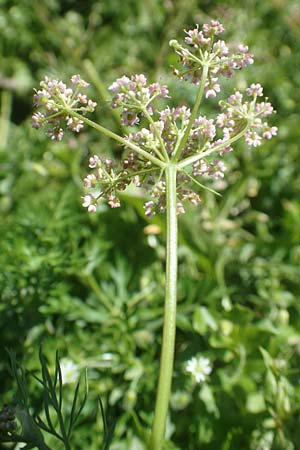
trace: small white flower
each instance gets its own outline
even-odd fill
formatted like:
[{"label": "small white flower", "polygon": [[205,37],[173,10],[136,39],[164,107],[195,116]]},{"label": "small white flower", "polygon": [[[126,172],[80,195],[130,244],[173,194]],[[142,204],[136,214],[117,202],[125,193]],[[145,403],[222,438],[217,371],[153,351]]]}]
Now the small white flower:
[{"label": "small white flower", "polygon": [[83,197],[82,197],[84,201],[83,200],[82,206],[88,208],[88,212],[96,212],[97,208],[94,197],[93,197],[89,194]]},{"label": "small white flower", "polygon": [[187,372],[191,373],[197,383],[204,382],[209,374],[212,372],[212,367],[208,358],[206,358],[201,356],[199,357],[193,357],[186,363],[186,367],[185,368]]},{"label": "small white flower", "polygon": [[98,104],[90,99],[88,101],[88,107],[92,109],[94,109],[97,105]]},{"label": "small white flower", "polygon": [[80,369],[78,365],[71,360],[66,358],[65,358],[60,361],[60,365],[62,376],[62,384],[76,383],[79,377],[80,373]]}]

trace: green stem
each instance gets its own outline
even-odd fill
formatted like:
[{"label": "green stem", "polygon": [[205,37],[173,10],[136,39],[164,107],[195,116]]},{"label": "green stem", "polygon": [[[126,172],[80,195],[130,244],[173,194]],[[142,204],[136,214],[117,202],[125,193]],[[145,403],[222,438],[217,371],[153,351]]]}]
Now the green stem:
[{"label": "green stem", "polygon": [[166,176],[166,198],[167,220],[167,237],[166,260],[166,281],[165,296],[164,319],[161,356],[160,361],[160,368],[155,410],[150,445],[150,450],[161,450],[163,445],[164,440],[171,386],[174,358],[176,327],[177,280],[177,230],[178,226],[177,221],[176,175],[177,171],[176,165],[170,164],[165,168]]},{"label": "green stem", "polygon": [[221,196],[221,194],[213,189],[206,186],[201,183],[195,178],[186,171],[183,169],[180,170],[193,182],[201,188],[206,190],[218,196]]},{"label": "green stem", "polygon": [[4,89],[1,95],[1,104],[0,127],[0,151],[6,149],[7,145],[10,127],[10,119],[12,104],[12,92]]},{"label": "green stem", "polygon": [[60,408],[56,409],[59,426],[61,431],[61,435],[65,449],[66,450],[71,450],[71,448],[68,437],[65,427],[64,421],[62,415]]},{"label": "green stem", "polygon": [[209,66],[207,64],[203,66],[203,72],[200,85],[198,91],[197,96],[191,115],[183,136],[179,141],[174,151],[173,160],[177,162],[185,146],[190,134],[191,129],[196,118],[198,111],[202,98],[204,91],[208,73]]},{"label": "green stem", "polygon": [[66,109],[67,113],[72,116],[76,117],[81,120],[88,125],[107,136],[107,137],[111,138],[134,151],[161,168],[165,168],[165,163],[141,148],[129,141],[99,124],[89,119],[73,110]]}]

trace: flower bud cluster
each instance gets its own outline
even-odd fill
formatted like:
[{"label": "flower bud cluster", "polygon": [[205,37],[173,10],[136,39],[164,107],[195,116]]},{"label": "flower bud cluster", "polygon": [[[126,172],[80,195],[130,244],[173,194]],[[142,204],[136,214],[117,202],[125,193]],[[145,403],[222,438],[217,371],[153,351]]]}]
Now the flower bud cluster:
[{"label": "flower bud cluster", "polygon": [[246,96],[249,98],[244,101],[244,97],[242,93],[237,91],[229,97],[227,101],[220,101],[219,104],[223,113],[218,115],[216,122],[218,126],[223,127],[223,132],[224,136],[227,140],[238,133],[243,127],[246,122],[248,124],[246,133],[243,136],[247,144],[254,147],[260,146],[262,143],[262,139],[270,139],[277,134],[277,127],[271,127],[265,119],[270,115],[275,112],[273,107],[267,98],[262,102],[257,102],[257,97],[263,97],[263,87],[259,84],[252,84],[246,91]]},{"label": "flower bud cluster", "polygon": [[232,49],[222,40],[215,38],[224,31],[224,26],[215,20],[211,20],[210,24],[204,24],[201,31],[198,26],[194,29],[186,31],[185,43],[183,46],[175,40],[170,40],[170,45],[179,56],[183,67],[182,71],[175,69],[174,72],[180,79],[189,80],[198,85],[203,76],[204,66],[209,68],[205,87],[206,97],[215,97],[220,91],[220,86],[218,79],[220,75],[230,78],[233,74],[235,70],[241,69],[254,62],[253,55],[248,52],[248,47],[242,44],[238,45],[236,48]]},{"label": "flower bud cluster", "polygon": [[[168,106],[165,110],[157,111],[157,120],[150,124],[149,129],[143,128],[137,132],[129,134],[128,139],[148,152],[152,152],[159,149],[161,140],[163,141],[168,154],[171,156],[176,148],[177,142],[187,127],[191,113],[190,109],[185,106],[182,106],[170,109]],[[204,147],[207,142],[212,142],[216,134],[216,127],[212,119],[207,119],[206,116],[199,116],[194,122],[189,134],[188,140],[183,153],[184,157],[198,151]]]},{"label": "flower bud cluster", "polygon": [[95,212],[97,208],[100,199],[106,199],[111,208],[116,208],[121,206],[118,193],[125,190],[132,182],[138,187],[148,179],[151,171],[146,167],[152,164],[141,160],[133,153],[129,153],[127,157],[117,164],[110,159],[101,158],[95,155],[89,159],[89,166],[93,171],[84,178],[84,185],[89,194],[84,196],[82,205],[88,208],[88,212]]},{"label": "flower bud cluster", "polygon": [[[247,127],[247,130],[244,136],[246,143],[251,146],[256,146],[261,144],[263,139],[269,139],[277,134],[277,127],[270,127],[265,118],[275,112],[272,106],[267,100],[263,102],[258,102],[257,96],[261,97],[263,93],[262,87],[258,84],[253,84],[246,91],[247,100],[243,102],[243,94],[237,91],[229,97],[227,101],[220,101],[219,104],[222,112],[217,116],[216,120],[201,116],[195,119],[189,133],[187,141],[182,153],[182,158],[195,154],[212,150],[216,147],[220,148],[220,157],[232,150],[229,141]],[[148,152],[159,148],[160,142],[157,136],[157,133],[161,136],[168,153],[171,157],[176,147],[177,143],[185,130],[191,114],[190,110],[185,106],[174,108],[168,108],[157,112],[159,120],[153,122],[148,129],[144,128],[135,133],[131,133],[127,138]],[[260,141],[258,145],[252,142],[251,137],[255,138]],[[207,171],[202,171],[202,173],[212,173],[208,167]],[[153,131],[156,127],[156,133]]]},{"label": "flower bud cluster", "polygon": [[0,439],[9,437],[10,433],[14,432],[16,430],[17,426],[15,419],[15,409],[8,406],[9,405],[4,405],[1,411],[0,412]]},{"label": "flower bud cluster", "polygon": [[226,171],[226,167],[223,161],[222,161],[218,159],[213,159],[213,161],[209,162],[208,163],[206,159],[202,159],[197,161],[197,162],[193,164],[193,173],[194,177],[207,175],[213,177],[211,178],[217,179],[224,178],[224,172]]},{"label": "flower bud cluster", "polygon": [[49,137],[53,140],[61,141],[64,135],[65,129],[67,129],[78,133],[83,127],[83,121],[72,115],[72,111],[80,113],[84,115],[89,112],[93,112],[97,104],[85,95],[81,93],[81,88],[89,87],[89,83],[81,79],[80,75],[73,75],[71,78],[71,88],[61,81],[46,77],[40,84],[41,89],[35,91],[34,98],[34,102],[37,107],[41,107],[43,112],[39,111],[33,114],[32,119],[32,127],[38,129],[46,125],[49,126],[47,133]]},{"label": "flower bud cluster", "polygon": [[142,74],[137,74],[129,78],[125,76],[116,80],[109,88],[115,95],[113,98],[112,105],[113,108],[122,108],[122,117],[121,121],[123,125],[132,126],[138,123],[140,114],[145,114],[142,112],[146,110],[151,116],[153,112],[152,102],[156,99],[169,97],[169,92],[167,86],[162,86],[158,83],[147,85],[147,78]]},{"label": "flower bud cluster", "polygon": [[[84,184],[85,188],[88,193],[84,196],[82,205],[87,208],[89,212],[96,212],[100,199],[105,199],[111,208],[116,208],[121,206],[119,193],[123,191],[132,183],[137,187],[142,187],[149,192],[151,200],[146,202],[144,206],[146,216],[150,218],[155,214],[164,212],[166,207],[166,186],[165,181],[161,180],[157,182],[153,172],[158,169],[150,162],[138,157],[133,153],[129,153],[128,156],[117,165],[112,160],[101,158],[95,155],[89,159],[89,166],[92,170],[84,180]],[[188,201],[195,205],[199,204],[201,200],[198,194],[185,187],[189,181],[188,177],[183,173],[177,174],[178,186],[178,201],[177,205],[178,215],[185,212],[182,202]]]},{"label": "flower bud cluster", "polygon": [[[147,201],[144,205],[145,215],[149,218],[157,214],[165,212],[166,208],[166,185],[165,181],[161,181],[155,184],[152,188],[150,186],[150,194],[151,200]],[[183,202],[188,202],[194,205],[198,205],[202,202],[200,196],[191,189],[185,188],[185,184],[189,183],[189,179],[182,172],[177,175],[178,188],[177,193],[177,214],[179,215],[185,213]]]}]

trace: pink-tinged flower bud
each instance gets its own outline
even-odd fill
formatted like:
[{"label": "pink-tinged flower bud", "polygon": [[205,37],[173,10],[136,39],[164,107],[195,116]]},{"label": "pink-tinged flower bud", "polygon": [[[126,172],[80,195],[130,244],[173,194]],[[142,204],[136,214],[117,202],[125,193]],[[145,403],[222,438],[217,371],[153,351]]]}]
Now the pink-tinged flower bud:
[{"label": "pink-tinged flower bud", "polygon": [[142,185],[141,181],[139,176],[138,175],[133,177],[133,181],[136,187],[141,187]]},{"label": "pink-tinged flower bud", "polygon": [[216,91],[212,89],[210,89],[206,91],[205,97],[208,98],[212,97],[216,97]]},{"label": "pink-tinged flower bud", "polygon": [[120,93],[113,97],[112,104],[112,108],[116,109],[117,108],[123,105],[122,104],[122,103],[125,99],[125,94]]},{"label": "pink-tinged flower bud", "polygon": [[48,92],[44,89],[36,91],[35,90],[34,99],[34,104],[37,106],[44,106],[49,100],[51,96],[49,92]]},{"label": "pink-tinged flower bud", "polygon": [[141,86],[145,86],[147,83],[147,79],[145,75],[143,74],[137,74],[133,76],[133,80],[136,84],[140,84]]},{"label": "pink-tinged flower bud", "polygon": [[206,98],[212,97],[216,97],[217,93],[221,92],[220,91],[220,86],[217,82],[216,84],[217,78],[215,77],[211,77],[207,82],[205,87],[206,91],[206,95],[205,93]]},{"label": "pink-tinged flower bud", "polygon": [[208,170],[208,174],[213,176],[213,178],[217,179],[224,178],[224,172],[226,171],[226,167],[224,163],[222,161],[215,159],[210,165]]},{"label": "pink-tinged flower bud", "polygon": [[246,142],[249,146],[257,147],[261,145],[261,136],[259,136],[256,132],[252,131],[250,131],[246,133],[244,137]]},{"label": "pink-tinged flower bud", "polygon": [[95,175],[96,174],[88,174],[84,179],[84,187],[87,188],[92,188],[96,185],[97,179]]},{"label": "pink-tinged flower bud", "polygon": [[177,215],[180,215],[185,213],[185,209],[182,203],[181,202],[177,202]]},{"label": "pink-tinged flower bud", "polygon": [[94,168],[97,167],[99,161],[99,157],[96,155],[92,156],[94,157],[90,157],[89,162],[89,166],[90,168]]},{"label": "pink-tinged flower bud", "polygon": [[53,140],[61,141],[63,137],[64,133],[63,129],[61,128],[55,128],[51,129],[51,128],[47,131],[47,135]]},{"label": "pink-tinged flower bud", "polygon": [[121,206],[120,200],[115,196],[114,195],[110,195],[108,203],[111,208],[117,208]]},{"label": "pink-tinged flower bud", "polygon": [[213,50],[214,52],[218,52],[218,55],[223,56],[225,56],[229,54],[229,48],[226,46],[225,41],[221,40],[220,40],[213,44]]},{"label": "pink-tinged flower bud", "polygon": [[83,197],[83,201],[82,206],[86,207],[88,208],[88,212],[96,212],[97,208],[97,201],[94,197],[90,195],[87,195]]},{"label": "pink-tinged flower bud", "polygon": [[33,114],[32,119],[32,127],[38,129],[42,127],[44,125],[45,121],[45,115],[40,112],[37,112]]},{"label": "pink-tinged flower bud", "polygon": [[192,137],[193,135],[197,135],[200,133],[201,136],[210,141],[212,141],[214,138],[216,134],[216,128],[212,119],[208,119],[204,116],[199,116],[194,122],[192,130]]},{"label": "pink-tinged flower bud", "polygon": [[118,92],[123,86],[127,86],[130,82],[130,80],[127,76],[123,76],[115,81],[108,89],[114,92]]},{"label": "pink-tinged flower bud", "polygon": [[202,201],[200,197],[197,193],[190,191],[188,194],[184,195],[183,199],[189,201],[192,205],[197,206],[202,202],[200,201]]},{"label": "pink-tinged flower bud", "polygon": [[255,112],[259,114],[263,117],[266,117],[274,112],[274,109],[270,102],[263,102],[256,104]]},{"label": "pink-tinged flower bud", "polygon": [[158,83],[154,83],[149,86],[149,90],[150,96],[155,95],[157,95],[161,97],[168,97],[169,92],[167,86],[162,86]]},{"label": "pink-tinged flower bud", "polygon": [[88,87],[89,85],[89,83],[83,80],[79,74],[75,75],[74,74],[71,78],[71,82],[74,86],[83,87]]},{"label": "pink-tinged flower bud", "polygon": [[89,99],[88,102],[88,106],[92,111],[97,105],[97,103]]},{"label": "pink-tinged flower bud", "polygon": [[58,112],[58,108],[56,102],[52,99],[50,99],[46,104],[45,102],[45,107],[48,112],[48,115],[50,115],[54,113]]},{"label": "pink-tinged flower bud", "polygon": [[146,217],[150,218],[155,215],[155,208],[154,210],[155,205],[154,201],[150,200],[151,201],[146,202],[143,207],[144,208]]},{"label": "pink-tinged flower bud", "polygon": [[200,160],[193,164],[193,175],[196,176],[201,176],[207,173],[209,169],[207,164],[206,161],[202,160]]},{"label": "pink-tinged flower bud", "polygon": [[246,91],[247,95],[250,96],[256,95],[260,97],[261,96],[263,96],[263,89],[261,85],[260,84],[256,84],[252,83],[250,87]]},{"label": "pink-tinged flower bud", "polygon": [[198,28],[195,29],[186,31],[186,32],[188,36],[189,37],[185,37],[185,42],[189,45],[191,45],[198,46],[199,42],[198,38],[199,34],[199,32]]},{"label": "pink-tinged flower bud", "polygon": [[233,129],[232,128],[224,127],[223,130],[223,141],[226,141],[230,139],[230,134],[232,130],[233,132]]},{"label": "pink-tinged flower bud", "polygon": [[278,128],[274,126],[275,127],[266,127],[264,131],[262,136],[267,139],[271,139],[273,135],[274,136],[277,135]]},{"label": "pink-tinged flower bud", "polygon": [[172,108],[171,113],[171,115],[173,115],[174,120],[181,119],[179,120],[185,121],[189,119],[191,115],[191,110],[184,105],[183,106],[174,108]]},{"label": "pink-tinged flower bud", "polygon": [[71,131],[78,132],[82,129],[84,125],[83,121],[78,119],[79,118],[73,117],[68,117],[68,115],[66,119],[67,121],[67,126]]},{"label": "pink-tinged flower bud", "polygon": [[84,94],[78,93],[77,96],[78,100],[83,104],[87,104],[88,100],[86,95]]},{"label": "pink-tinged flower bud", "polygon": [[252,65],[254,62],[254,58],[252,54],[245,54],[244,60],[243,61],[245,65]]},{"label": "pink-tinged flower bud", "polygon": [[123,113],[122,111],[122,116],[121,121],[122,125],[129,126],[133,126],[138,123],[139,123],[139,119],[138,115],[131,111],[127,109],[124,109]]},{"label": "pink-tinged flower bud", "polygon": [[233,151],[233,148],[229,145],[226,146],[219,152],[220,156],[224,156],[225,154]]},{"label": "pink-tinged flower bud", "polygon": [[235,93],[231,95],[228,99],[228,102],[232,105],[240,105],[243,99],[243,95],[238,91],[235,92]]},{"label": "pink-tinged flower bud", "polygon": [[109,159],[105,159],[104,163],[106,168],[106,169],[110,170],[112,168],[113,164],[113,160]]},{"label": "pink-tinged flower bud", "polygon": [[228,118],[226,114],[222,113],[217,116],[216,125],[219,127],[224,127],[226,125]]},{"label": "pink-tinged flower bud", "polygon": [[249,48],[248,47],[248,46],[243,44],[239,44],[238,46],[238,50],[242,53],[247,53]]},{"label": "pink-tinged flower bud", "polygon": [[164,98],[170,98],[169,93],[168,87],[165,85],[161,86],[160,87],[160,95]]},{"label": "pink-tinged flower bud", "polygon": [[[198,26],[196,29],[185,31],[188,36],[188,37],[185,38],[185,43],[189,45],[191,45],[196,48],[200,47],[207,46],[209,45],[211,41],[210,37],[206,38],[204,36],[202,31],[199,32]],[[180,50],[184,52],[184,48]],[[187,57],[188,53],[186,53]]]},{"label": "pink-tinged flower bud", "polygon": [[219,21],[215,20],[211,20],[210,24],[204,24],[202,28],[204,33],[208,36],[212,33],[216,35],[221,34],[225,29],[221,23]]}]

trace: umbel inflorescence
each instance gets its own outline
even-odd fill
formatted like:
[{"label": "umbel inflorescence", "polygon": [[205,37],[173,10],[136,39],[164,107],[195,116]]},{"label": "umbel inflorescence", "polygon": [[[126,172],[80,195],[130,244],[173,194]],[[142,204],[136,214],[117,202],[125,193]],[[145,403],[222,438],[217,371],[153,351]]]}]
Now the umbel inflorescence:
[{"label": "umbel inflorescence", "polygon": [[160,108],[158,100],[170,98],[168,87],[157,83],[149,83],[143,74],[134,75],[130,77],[124,76],[116,80],[109,88],[113,95],[112,108],[120,108],[122,125],[133,128],[124,138],[116,135],[86,118],[86,114],[94,111],[96,104],[80,91],[89,85],[76,74],[71,79],[71,87],[67,87],[62,81],[46,78],[41,83],[41,89],[36,91],[34,97],[35,104],[44,110],[35,113],[32,119],[34,128],[48,127],[48,135],[55,140],[61,140],[66,129],[79,132],[86,123],[120,142],[124,145],[124,159],[117,163],[102,156],[95,155],[90,158],[89,165],[91,171],[84,180],[86,194],[83,199],[83,205],[91,212],[96,211],[100,200],[105,198],[113,209],[120,206],[120,192],[124,191],[131,183],[148,191],[149,198],[144,206],[146,215],[150,217],[157,213],[166,211],[166,186],[163,168],[170,164],[176,165],[177,177],[177,213],[185,212],[183,203],[187,201],[195,205],[201,202],[198,192],[194,190],[194,185],[203,186],[205,178],[223,178],[226,167],[222,159],[225,153],[232,151],[232,143],[243,137],[248,145],[254,147],[261,145],[264,139],[271,139],[277,132],[277,128],[269,125],[266,118],[274,112],[273,108],[268,99],[263,99],[263,88],[258,84],[253,84],[243,93],[236,91],[227,99],[219,101],[220,113],[213,119],[197,113],[203,97],[215,97],[220,93],[221,87],[219,81],[221,76],[229,78],[233,75],[235,70],[239,70],[254,62],[253,56],[248,51],[248,47],[242,44],[233,49],[217,36],[224,31],[223,25],[215,19],[208,24],[186,31],[186,36],[182,44],[174,40],[170,41],[170,45],[180,57],[181,68],[173,71],[182,80],[188,80],[198,86],[198,94],[194,105],[191,109],[185,105]]},{"label": "umbel inflorescence", "polygon": [[[86,88],[90,84],[81,79],[80,75],[73,75],[71,78],[71,87],[60,81],[47,77],[40,83],[41,89],[35,91],[34,98],[34,102],[36,106],[44,108],[44,112],[36,112],[32,117],[32,127],[39,128],[47,124],[48,126],[47,134],[53,140],[61,141],[66,128],[77,133],[83,128],[84,122],[72,115],[72,112],[79,112],[85,115],[88,112],[93,112],[97,103],[87,98],[88,97],[80,92],[81,88]],[[66,113],[70,109],[70,114]]]}]

